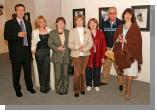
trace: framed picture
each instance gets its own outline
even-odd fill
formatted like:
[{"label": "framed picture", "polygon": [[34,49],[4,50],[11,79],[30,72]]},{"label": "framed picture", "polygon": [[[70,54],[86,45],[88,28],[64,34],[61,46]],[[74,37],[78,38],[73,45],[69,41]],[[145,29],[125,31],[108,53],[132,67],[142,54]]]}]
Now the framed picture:
[{"label": "framed picture", "polygon": [[[30,13],[28,12],[27,11],[24,15],[24,20],[26,20],[30,21]],[[12,14],[12,18],[16,18],[16,14],[14,14],[16,13]]]},{"label": "framed picture", "polygon": [[84,17],[84,25],[83,25],[85,28],[85,8],[81,8],[83,9],[73,9],[73,28],[75,28],[74,17],[78,15],[83,15]]},{"label": "framed picture", "polygon": [[102,22],[107,20],[108,18],[108,11],[109,7],[103,7],[99,8],[99,28],[101,28],[102,24]]},{"label": "framed picture", "polygon": [[141,31],[149,31],[150,29],[150,25],[149,27],[150,23],[150,6],[148,5],[144,5],[140,6],[132,6],[133,11],[134,11],[137,23],[139,26]]},{"label": "framed picture", "polygon": [[0,4],[0,16],[3,15],[3,6],[4,5]]}]

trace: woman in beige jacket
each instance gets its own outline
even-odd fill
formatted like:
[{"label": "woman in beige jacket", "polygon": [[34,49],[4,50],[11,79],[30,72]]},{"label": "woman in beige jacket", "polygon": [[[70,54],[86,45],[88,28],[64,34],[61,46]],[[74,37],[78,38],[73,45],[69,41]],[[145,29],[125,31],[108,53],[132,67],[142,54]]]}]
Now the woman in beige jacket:
[{"label": "woman in beige jacket", "polygon": [[78,15],[74,18],[75,20],[75,22],[76,28],[72,29],[69,34],[69,41],[68,46],[71,50],[72,63],[74,66],[74,85],[73,87],[74,91],[74,95],[75,97],[79,97],[80,92],[83,96],[85,93],[85,70],[88,63],[88,61],[90,53],[89,49],[90,50],[93,44],[92,36],[91,35],[90,31],[86,28],[83,27],[84,20],[84,16],[80,15]]}]

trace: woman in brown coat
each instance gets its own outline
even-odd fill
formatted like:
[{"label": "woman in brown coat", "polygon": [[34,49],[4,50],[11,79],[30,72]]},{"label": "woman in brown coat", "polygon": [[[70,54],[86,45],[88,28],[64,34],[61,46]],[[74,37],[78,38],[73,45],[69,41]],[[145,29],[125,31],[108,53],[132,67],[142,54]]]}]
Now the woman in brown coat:
[{"label": "woman in brown coat", "polygon": [[114,37],[115,45],[114,49],[115,59],[116,64],[123,73],[123,86],[124,88],[122,93],[120,94],[124,96],[125,100],[129,100],[131,97],[131,88],[133,77],[137,77],[138,73],[141,69],[142,59],[142,39],[140,30],[136,22],[134,13],[133,12],[130,8],[128,8],[123,12],[122,17],[124,24],[119,27],[115,33]]}]

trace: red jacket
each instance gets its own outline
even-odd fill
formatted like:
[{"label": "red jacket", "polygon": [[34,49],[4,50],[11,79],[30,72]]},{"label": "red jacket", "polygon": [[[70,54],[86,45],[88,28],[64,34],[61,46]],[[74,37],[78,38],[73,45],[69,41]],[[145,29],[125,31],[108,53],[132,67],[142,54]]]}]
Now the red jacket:
[{"label": "red jacket", "polygon": [[[99,30],[97,30],[95,38],[92,34],[93,40],[93,45],[97,46],[96,47],[96,67],[101,67],[102,63],[101,60],[104,59],[105,59],[105,53],[107,49],[106,42],[104,34],[105,33]],[[87,67],[93,67],[94,61],[94,48],[93,46],[90,50],[91,55],[89,57],[89,61]]]}]

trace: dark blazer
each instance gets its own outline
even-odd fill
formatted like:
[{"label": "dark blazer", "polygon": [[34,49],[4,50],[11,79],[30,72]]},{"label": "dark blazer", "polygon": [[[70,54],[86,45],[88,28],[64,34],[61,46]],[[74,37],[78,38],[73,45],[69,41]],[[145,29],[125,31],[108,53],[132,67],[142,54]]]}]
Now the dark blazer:
[{"label": "dark blazer", "polygon": [[69,34],[69,30],[66,30],[65,28],[64,32],[65,38],[64,47],[67,49],[64,51],[64,55],[63,57],[63,52],[59,51],[58,52],[58,47],[60,47],[62,45],[61,42],[59,35],[57,31],[58,30],[54,30],[50,32],[48,41],[48,45],[53,51],[51,59],[52,62],[57,63],[65,63],[69,64],[70,62],[70,49],[68,48]]},{"label": "dark blazer", "polygon": [[[132,23],[132,25],[131,25],[129,30],[128,31],[125,38],[127,42],[126,45],[125,43],[122,51],[122,44],[120,42],[116,42],[114,49],[115,61],[119,68],[122,69],[129,68],[134,61],[136,59],[138,62],[139,68],[140,66],[143,62],[142,61],[142,38],[141,33],[139,27],[136,23]],[[119,27],[115,33],[114,38],[114,43],[117,40],[118,36],[118,35],[122,34],[123,29],[123,25],[119,26]]]},{"label": "dark blazer", "polygon": [[28,47],[24,47],[23,44],[23,38],[18,37],[18,33],[22,31],[22,30],[16,18],[9,20],[5,23],[4,34],[4,39],[8,41],[9,55],[11,60],[19,60],[30,59],[31,57],[31,39],[32,27],[30,22],[25,20],[24,21],[26,27],[27,37],[28,43]]},{"label": "dark blazer", "polygon": [[112,48],[113,44],[113,42],[114,34],[116,30],[119,26],[120,24],[121,26],[122,22],[120,19],[116,18],[116,20],[111,29],[110,19],[109,21],[109,19],[103,22],[102,24],[102,28],[101,28],[104,32],[106,40],[107,46],[107,47]]}]

